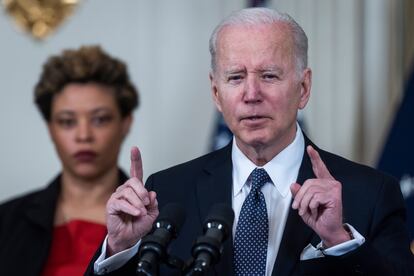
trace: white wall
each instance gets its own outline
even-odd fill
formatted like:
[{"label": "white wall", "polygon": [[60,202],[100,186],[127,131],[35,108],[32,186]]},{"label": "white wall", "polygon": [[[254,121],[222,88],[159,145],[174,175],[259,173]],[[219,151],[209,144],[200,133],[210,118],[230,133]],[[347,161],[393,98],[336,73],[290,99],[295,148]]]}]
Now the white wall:
[{"label": "white wall", "polygon": [[38,77],[43,63],[49,55],[58,53],[65,48],[78,47],[83,44],[99,43],[110,53],[126,61],[129,65],[130,73],[140,92],[142,105],[135,114],[135,120],[132,131],[124,144],[120,160],[121,166],[129,171],[129,148],[133,145],[139,145],[143,154],[145,179],[151,173],[197,156],[207,151],[209,137],[212,129],[215,111],[211,100],[208,77],[209,65],[208,39],[211,32],[220,19],[232,11],[243,7],[245,1],[239,0],[224,1],[218,0],[176,0],[172,1],[132,0],[88,0],[82,2],[74,14],[50,37],[44,41],[35,41],[28,35],[18,31],[8,15],[0,11],[0,177],[0,201],[44,185],[60,171],[60,165],[42,120],[33,103],[33,89]]}]

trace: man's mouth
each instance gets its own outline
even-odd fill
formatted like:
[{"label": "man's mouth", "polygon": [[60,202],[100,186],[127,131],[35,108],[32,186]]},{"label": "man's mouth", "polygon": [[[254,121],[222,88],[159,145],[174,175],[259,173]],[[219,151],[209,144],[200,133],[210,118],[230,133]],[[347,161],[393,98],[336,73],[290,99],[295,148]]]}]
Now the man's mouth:
[{"label": "man's mouth", "polygon": [[254,121],[266,118],[267,117],[255,115],[253,116],[247,116],[242,118],[242,120],[249,120]]}]

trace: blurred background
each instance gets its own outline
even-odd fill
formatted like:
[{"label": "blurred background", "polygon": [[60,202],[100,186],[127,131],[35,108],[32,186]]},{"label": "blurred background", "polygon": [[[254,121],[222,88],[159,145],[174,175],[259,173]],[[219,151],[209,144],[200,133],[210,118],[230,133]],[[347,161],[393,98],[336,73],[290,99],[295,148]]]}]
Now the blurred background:
[{"label": "blurred background", "polygon": [[[154,172],[209,152],[217,129],[217,114],[211,99],[208,75],[210,62],[208,48],[208,39],[215,25],[230,12],[262,1],[232,0],[157,0],[55,0],[75,4],[73,12],[47,37],[40,39],[16,26],[12,12],[5,7],[13,2],[48,2],[39,0],[8,0],[2,2],[0,14],[0,173],[2,180],[0,187],[0,201],[45,185],[61,168],[42,119],[33,103],[33,88],[38,79],[42,64],[48,56],[59,53],[63,48],[75,48],[87,44],[99,44],[111,54],[127,62],[133,80],[139,89],[142,103],[136,114],[132,130],[124,144],[120,160],[122,167],[129,171],[129,148],[134,145],[140,146],[144,163],[144,179]],[[377,167],[383,155],[385,146],[390,140],[390,133],[406,95],[414,93],[409,83],[413,68],[414,39],[414,1],[406,0],[274,0],[263,3],[290,14],[303,27],[309,38],[309,59],[313,74],[312,96],[307,108],[300,116],[307,134],[320,147],[344,156],[352,160]],[[414,162],[405,161],[413,171],[404,173],[408,196],[414,192]],[[402,160],[392,146],[389,151],[393,165]],[[408,144],[402,148],[402,153],[414,152]],[[407,106],[414,118],[414,100]],[[405,128],[413,138],[413,129]]]}]

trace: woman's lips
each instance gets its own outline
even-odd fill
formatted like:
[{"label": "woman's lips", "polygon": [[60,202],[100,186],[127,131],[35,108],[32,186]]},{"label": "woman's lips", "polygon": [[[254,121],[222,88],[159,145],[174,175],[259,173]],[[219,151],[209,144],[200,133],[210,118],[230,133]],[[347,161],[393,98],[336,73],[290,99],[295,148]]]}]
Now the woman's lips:
[{"label": "woman's lips", "polygon": [[75,159],[79,162],[90,162],[94,161],[97,155],[95,152],[91,151],[79,151],[74,155]]}]

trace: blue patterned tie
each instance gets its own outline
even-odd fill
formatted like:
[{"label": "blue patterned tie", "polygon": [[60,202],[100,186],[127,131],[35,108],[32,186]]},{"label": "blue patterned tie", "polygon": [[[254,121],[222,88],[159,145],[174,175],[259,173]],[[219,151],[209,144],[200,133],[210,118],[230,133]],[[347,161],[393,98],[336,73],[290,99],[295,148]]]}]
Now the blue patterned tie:
[{"label": "blue patterned tie", "polygon": [[239,276],[244,275],[248,276],[255,275],[265,275],[266,269],[266,264],[268,241],[268,229],[269,229],[267,212],[265,199],[261,189],[266,182],[271,182],[270,178],[265,170],[257,167],[250,176],[252,180],[252,184],[251,189],[242,206],[236,230],[234,244],[234,264],[235,274]]}]

